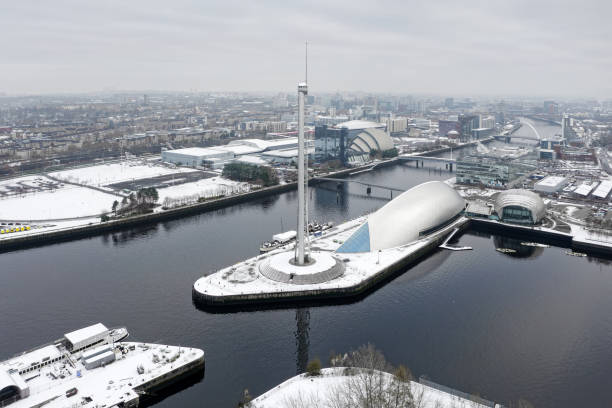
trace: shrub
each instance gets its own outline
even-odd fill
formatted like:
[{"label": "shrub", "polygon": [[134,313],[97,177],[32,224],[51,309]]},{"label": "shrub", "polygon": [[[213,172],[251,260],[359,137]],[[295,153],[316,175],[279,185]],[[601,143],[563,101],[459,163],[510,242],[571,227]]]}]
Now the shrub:
[{"label": "shrub", "polygon": [[321,365],[321,361],[317,358],[312,359],[307,365],[306,370],[308,375],[311,376],[316,376],[320,375]]}]

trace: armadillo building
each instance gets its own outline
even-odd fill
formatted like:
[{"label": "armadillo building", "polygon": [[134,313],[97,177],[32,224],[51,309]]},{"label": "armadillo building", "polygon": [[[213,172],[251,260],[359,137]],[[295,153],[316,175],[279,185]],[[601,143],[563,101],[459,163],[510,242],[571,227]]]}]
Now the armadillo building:
[{"label": "armadillo building", "polygon": [[461,216],[465,208],[465,200],[451,187],[444,182],[436,181],[430,181],[416,186],[403,193],[370,216],[367,221],[344,242],[337,252],[346,253],[369,252],[402,246],[426,237],[446,227]]}]

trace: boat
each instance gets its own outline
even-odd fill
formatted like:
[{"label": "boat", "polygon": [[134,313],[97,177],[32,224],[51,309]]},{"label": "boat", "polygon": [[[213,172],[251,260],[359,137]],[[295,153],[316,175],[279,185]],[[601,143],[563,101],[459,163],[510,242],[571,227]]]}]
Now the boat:
[{"label": "boat", "polygon": [[[269,252],[276,249],[286,245],[296,240],[296,231],[293,230],[273,235],[272,240],[262,243],[260,247],[260,252],[263,253]],[[332,228],[334,223],[330,222],[322,224],[316,223],[318,222],[308,223],[308,233],[316,237],[321,236],[323,232]]]},{"label": "boat", "polygon": [[268,241],[263,243],[260,247],[260,252],[263,253],[271,251],[287,244],[295,240],[296,238],[296,231],[292,230],[281,233],[273,235],[272,241]]},{"label": "boat", "polygon": [[586,257],[587,255],[587,254],[579,252],[577,252],[570,250],[566,250],[565,253],[566,255],[580,257]]},{"label": "boat", "polygon": [[107,329],[103,324],[98,323],[66,334],[57,340],[27,351],[0,362],[0,406],[13,408],[38,407],[53,408],[78,406],[93,407],[99,406],[128,408],[138,407],[141,397],[204,369],[204,351],[199,349],[158,344],[122,341],[129,335],[126,328]]},{"label": "boat", "polygon": [[533,242],[521,242],[521,245],[525,246],[538,247],[545,248],[549,248],[550,246],[550,245]]},{"label": "boat", "polygon": [[496,248],[496,251],[503,253],[516,253],[517,251],[515,249],[505,248]]}]

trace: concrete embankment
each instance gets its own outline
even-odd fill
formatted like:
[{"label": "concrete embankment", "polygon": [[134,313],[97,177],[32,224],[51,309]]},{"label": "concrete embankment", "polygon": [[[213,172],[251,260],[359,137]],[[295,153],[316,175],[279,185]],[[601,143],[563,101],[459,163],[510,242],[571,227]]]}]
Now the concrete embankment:
[{"label": "concrete embankment", "polygon": [[432,237],[430,241],[424,246],[382,269],[375,274],[352,286],[322,289],[306,290],[286,290],[274,292],[227,295],[217,296],[199,292],[193,286],[192,291],[193,303],[201,309],[267,305],[273,304],[280,305],[290,303],[333,303],[341,300],[345,303],[361,298],[391,280],[422,259],[437,249],[451,231],[456,227],[462,232],[470,222],[466,221],[461,226],[454,225],[441,231]]},{"label": "concrete embankment", "polygon": [[471,219],[470,224],[470,229],[484,232],[488,232],[514,238],[530,241],[535,241],[552,245],[571,249],[580,252],[599,257],[612,258],[612,246],[594,241],[586,241],[577,239],[570,234],[557,231],[539,229],[526,226],[516,225],[481,219]]}]

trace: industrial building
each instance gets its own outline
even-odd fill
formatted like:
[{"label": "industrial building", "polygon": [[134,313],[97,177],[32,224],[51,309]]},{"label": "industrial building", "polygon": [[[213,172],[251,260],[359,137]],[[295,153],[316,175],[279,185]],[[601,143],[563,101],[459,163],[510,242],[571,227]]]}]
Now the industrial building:
[{"label": "industrial building", "polygon": [[196,167],[209,165],[213,163],[225,162],[234,158],[234,153],[228,150],[210,147],[208,148],[193,147],[183,149],[162,151],[162,161],[179,165]]},{"label": "industrial building", "polygon": [[520,189],[510,189],[499,193],[495,199],[494,208],[500,220],[511,223],[526,224],[536,224],[540,222],[545,215],[545,206],[543,200],[538,194],[531,191]]},{"label": "industrial building", "polygon": [[466,204],[465,200],[452,188],[444,182],[432,181],[421,184],[406,191],[371,215],[365,223],[356,231],[337,249],[337,253],[351,253],[377,251],[402,246],[408,244],[435,232],[450,224],[463,214]]},{"label": "industrial building", "polygon": [[227,163],[240,156],[269,153],[279,151],[297,148],[297,137],[288,137],[271,140],[253,139],[244,139],[231,142],[227,145],[203,148],[199,147],[162,151],[162,161],[179,165],[197,167],[208,167],[214,169],[220,169]]},{"label": "industrial building", "polygon": [[605,180],[600,183],[600,184],[595,190],[592,194],[593,197],[597,199],[605,200],[612,190],[612,180]]},{"label": "industrial building", "polygon": [[[271,163],[286,164],[297,163],[298,159],[298,149],[282,149],[278,150],[273,150],[261,153],[261,157],[265,160]],[[305,154],[307,154],[309,159],[314,159],[315,149],[311,145],[305,149]]]},{"label": "industrial building", "polygon": [[456,162],[456,182],[461,184],[480,185],[503,188],[511,181],[512,175],[510,163],[494,158],[478,156],[467,156]]},{"label": "industrial building", "polygon": [[534,190],[540,192],[548,194],[554,193],[560,191],[567,183],[567,178],[560,176],[548,176],[534,184]]}]

